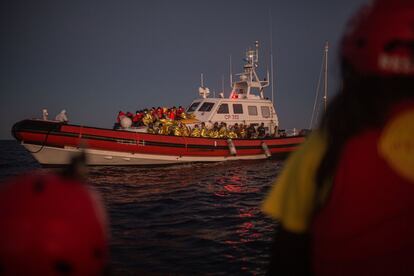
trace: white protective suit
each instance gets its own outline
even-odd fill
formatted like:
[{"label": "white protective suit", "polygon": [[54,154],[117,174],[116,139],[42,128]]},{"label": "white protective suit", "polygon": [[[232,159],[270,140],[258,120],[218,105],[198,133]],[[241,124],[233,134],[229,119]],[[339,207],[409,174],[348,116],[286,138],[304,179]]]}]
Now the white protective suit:
[{"label": "white protective suit", "polygon": [[68,120],[66,113],[66,110],[62,110],[55,118],[56,121],[63,122],[67,122]]},{"label": "white protective suit", "polygon": [[48,120],[48,114],[49,116],[47,109],[43,109],[42,112],[42,116],[43,120],[46,120],[44,121]]}]

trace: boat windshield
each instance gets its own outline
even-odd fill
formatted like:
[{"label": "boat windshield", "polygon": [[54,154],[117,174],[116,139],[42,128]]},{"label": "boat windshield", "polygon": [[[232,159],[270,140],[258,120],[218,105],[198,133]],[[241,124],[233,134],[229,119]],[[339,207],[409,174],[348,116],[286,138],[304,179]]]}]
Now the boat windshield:
[{"label": "boat windshield", "polygon": [[212,107],[213,109],[214,103],[210,102],[206,102],[204,103],[203,103],[201,107],[200,107],[198,111],[202,111],[207,112],[211,111]]},{"label": "boat windshield", "polygon": [[201,102],[195,102],[191,104],[191,105],[187,110],[188,113],[193,112],[196,110],[200,103]]}]

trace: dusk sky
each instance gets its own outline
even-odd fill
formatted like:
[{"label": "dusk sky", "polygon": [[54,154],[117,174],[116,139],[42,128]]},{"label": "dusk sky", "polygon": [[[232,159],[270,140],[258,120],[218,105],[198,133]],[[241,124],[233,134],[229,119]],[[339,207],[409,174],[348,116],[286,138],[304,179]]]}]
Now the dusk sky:
[{"label": "dusk sky", "polygon": [[[275,72],[275,105],[282,128],[305,128],[309,125],[320,68],[325,40],[330,42],[329,66],[330,96],[336,93],[339,73],[338,62],[338,45],[348,19],[366,0],[311,0],[203,1],[196,0],[188,1],[159,0],[143,1],[6,1],[0,3],[1,38],[0,51],[0,139],[11,139],[10,129],[15,122],[27,118],[41,117],[41,109],[47,108],[52,118],[63,109],[67,110],[70,123],[111,128],[119,110],[134,112],[138,109],[155,106],[188,106],[197,95],[200,82],[200,73],[204,73],[206,86],[217,93],[221,91],[222,76],[225,76],[225,95],[230,94],[229,79],[229,55],[233,57],[233,73],[241,72],[242,60],[246,49],[254,46],[255,39],[260,42],[260,64],[262,74],[269,65],[270,41],[270,16],[272,21],[273,49]],[[271,93],[269,89],[265,93],[270,99]]]}]

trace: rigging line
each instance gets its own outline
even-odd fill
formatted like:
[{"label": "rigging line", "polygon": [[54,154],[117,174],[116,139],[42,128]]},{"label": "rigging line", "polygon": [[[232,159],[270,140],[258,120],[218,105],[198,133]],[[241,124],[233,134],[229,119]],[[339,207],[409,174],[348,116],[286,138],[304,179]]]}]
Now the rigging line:
[{"label": "rigging line", "polygon": [[318,81],[315,98],[314,102],[312,115],[311,117],[311,121],[309,127],[309,129],[312,129],[313,123],[315,116],[315,112],[317,104],[317,102],[319,98],[319,92],[321,84],[322,75],[325,61],[325,54],[323,54],[322,62],[319,76]]},{"label": "rigging line", "polygon": [[41,146],[38,150],[32,151],[28,149],[25,149],[28,151],[33,154],[40,153],[38,152],[42,151],[45,146],[49,135],[52,131],[57,129],[57,127],[56,126],[52,126],[48,131],[46,134],[46,135],[43,141]]},{"label": "rigging line", "polygon": [[324,110],[326,113],[327,106],[327,102],[328,84],[328,57],[329,43],[330,42],[326,41],[324,49],[325,64],[324,69],[324,98],[323,96],[324,102]]},{"label": "rigging line", "polygon": [[321,106],[322,101],[319,101],[316,109],[316,114],[315,118],[318,118],[319,117],[319,113],[322,107]]}]

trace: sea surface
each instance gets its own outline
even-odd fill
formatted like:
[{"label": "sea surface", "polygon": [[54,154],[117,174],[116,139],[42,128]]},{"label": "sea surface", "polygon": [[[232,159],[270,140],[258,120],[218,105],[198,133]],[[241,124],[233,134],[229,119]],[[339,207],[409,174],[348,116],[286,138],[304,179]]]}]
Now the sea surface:
[{"label": "sea surface", "polygon": [[[99,190],[104,200],[110,218],[111,244],[111,270],[113,275],[265,275],[271,243],[276,223],[263,215],[260,210],[260,205],[276,176],[283,162],[275,160],[261,160],[259,161],[234,161],[230,162],[185,164],[159,167],[120,167],[110,166],[89,168],[88,181]],[[15,141],[0,141],[0,182],[8,177],[32,170],[50,171],[57,169],[43,168]]]}]

